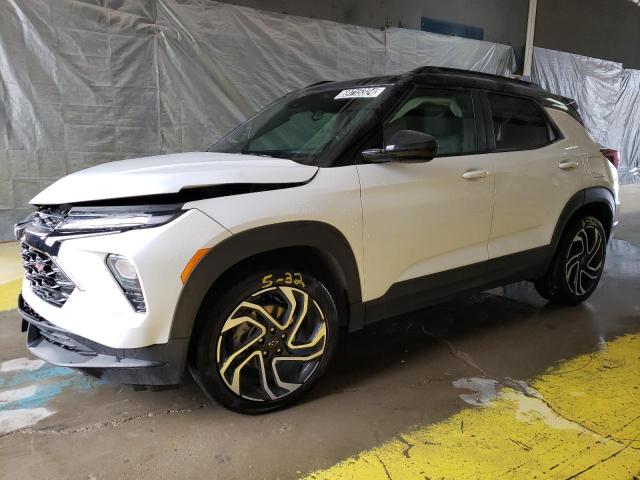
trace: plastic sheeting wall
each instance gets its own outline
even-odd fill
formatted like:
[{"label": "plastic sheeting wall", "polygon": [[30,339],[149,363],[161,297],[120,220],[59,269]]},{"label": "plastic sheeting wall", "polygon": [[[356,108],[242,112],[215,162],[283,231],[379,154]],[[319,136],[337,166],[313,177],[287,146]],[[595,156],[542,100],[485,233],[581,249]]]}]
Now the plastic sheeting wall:
[{"label": "plastic sheeting wall", "polygon": [[0,240],[12,238],[11,226],[28,212],[27,202],[45,186],[65,174],[103,162],[152,154],[204,149],[241,121],[284,93],[323,79],[345,79],[405,71],[426,64],[458,67],[503,74],[511,73],[515,65],[513,51],[507,46],[399,29],[385,31],[272,13],[205,0],[105,0],[101,2],[68,0],[5,0],[0,3]]},{"label": "plastic sheeting wall", "polygon": [[602,145],[619,150],[621,158],[619,171],[621,183],[640,182],[640,71],[624,69],[622,64],[563,52],[539,48],[534,48],[532,79],[549,91],[573,98],[577,101],[581,115],[588,129]]}]

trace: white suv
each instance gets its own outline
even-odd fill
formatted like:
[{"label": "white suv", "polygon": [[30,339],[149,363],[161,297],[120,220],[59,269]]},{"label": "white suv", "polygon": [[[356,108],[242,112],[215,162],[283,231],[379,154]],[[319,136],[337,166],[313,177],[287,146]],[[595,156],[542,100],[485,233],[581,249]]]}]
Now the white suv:
[{"label": "white suv", "polygon": [[603,271],[606,244],[616,223],[618,186],[614,152],[602,149],[584,128],[572,101],[549,93],[531,84],[490,75],[426,66],[403,75],[315,84],[280,98],[204,152],[157,156],[103,164],[68,176],[51,185],[31,201],[38,209],[15,229],[22,246],[26,272],[19,304],[31,352],[53,364],[74,367],[123,383],[152,386],[179,384],[187,367],[203,390],[228,408],[252,414],[289,405],[307,392],[328,366],[342,326],[353,332],[375,321],[412,311],[455,295],[522,280],[533,280],[541,295],[552,301],[573,305],[591,296]]}]

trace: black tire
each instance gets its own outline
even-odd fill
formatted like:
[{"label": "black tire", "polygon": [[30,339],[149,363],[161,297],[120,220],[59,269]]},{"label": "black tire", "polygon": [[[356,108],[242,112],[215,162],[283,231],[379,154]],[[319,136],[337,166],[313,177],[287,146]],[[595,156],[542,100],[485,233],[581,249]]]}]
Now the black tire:
[{"label": "black tire", "polygon": [[539,294],[546,299],[554,303],[568,305],[575,305],[584,301],[594,292],[599,283],[604,267],[606,256],[606,233],[601,223],[597,218],[590,216],[584,216],[571,222],[564,231],[557,248],[550,268],[546,275],[535,281],[534,285]]},{"label": "black tire", "polygon": [[[191,362],[192,374],[204,392],[227,408],[240,413],[258,414],[286,407],[300,400],[310,390],[325,371],[334,353],[338,338],[339,322],[336,304],[325,285],[309,271],[292,266],[269,268],[256,266],[255,271],[243,271],[225,279],[226,289],[213,291],[204,302],[196,338],[196,350]],[[295,359],[314,357],[306,361]]]}]

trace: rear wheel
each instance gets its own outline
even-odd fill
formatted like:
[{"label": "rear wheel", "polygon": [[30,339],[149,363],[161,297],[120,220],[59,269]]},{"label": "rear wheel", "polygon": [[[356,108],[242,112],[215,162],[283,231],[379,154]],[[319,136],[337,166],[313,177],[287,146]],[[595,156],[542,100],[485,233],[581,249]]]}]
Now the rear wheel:
[{"label": "rear wheel", "polygon": [[535,286],[540,295],[553,302],[562,304],[575,305],[587,299],[595,290],[600,280],[604,267],[606,252],[606,233],[600,221],[593,216],[585,216],[570,224],[565,231],[560,241],[550,269],[546,275],[535,282]]},{"label": "rear wheel", "polygon": [[236,276],[227,282],[231,286],[226,291],[215,294],[204,304],[204,324],[198,339],[194,376],[204,391],[226,407],[244,413],[260,413],[284,407],[298,400],[308,392],[325,370],[337,343],[338,329],[338,316],[334,300],[322,282],[310,273],[294,269],[277,268]]}]

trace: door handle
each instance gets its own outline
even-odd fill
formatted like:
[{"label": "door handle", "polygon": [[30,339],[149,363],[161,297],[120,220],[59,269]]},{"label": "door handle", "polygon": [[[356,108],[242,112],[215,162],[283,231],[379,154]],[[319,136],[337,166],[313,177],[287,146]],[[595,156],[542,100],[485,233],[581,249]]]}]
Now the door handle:
[{"label": "door handle", "polygon": [[489,173],[488,171],[471,169],[466,171],[462,174],[462,178],[469,180],[481,178],[485,178]]},{"label": "door handle", "polygon": [[575,161],[563,161],[557,166],[561,169],[566,170],[570,170],[578,167],[579,166],[579,162]]}]

